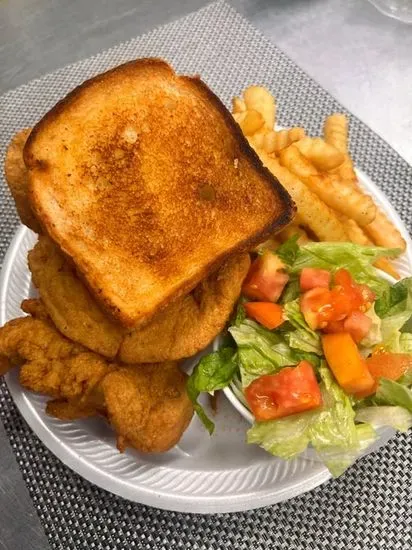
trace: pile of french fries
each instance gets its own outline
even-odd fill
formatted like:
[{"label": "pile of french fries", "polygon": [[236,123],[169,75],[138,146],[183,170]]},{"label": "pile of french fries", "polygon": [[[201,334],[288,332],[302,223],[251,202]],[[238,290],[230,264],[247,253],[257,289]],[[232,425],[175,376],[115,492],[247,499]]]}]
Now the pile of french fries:
[{"label": "pile of french fries", "polygon": [[[247,139],[265,165],[289,192],[297,207],[297,215],[292,224],[269,240],[263,247],[275,247],[297,233],[301,244],[315,240],[352,242],[361,245],[374,245],[405,250],[406,244],[400,233],[384,213],[375,204],[371,196],[364,193],[360,187],[348,146],[348,118],[343,114],[336,113],[325,118],[322,137],[309,137],[301,126],[276,131],[276,100],[266,88],[259,86],[250,86],[243,92],[243,96],[233,98],[232,113]],[[380,258],[375,265],[399,280],[399,274],[388,259]]]}]

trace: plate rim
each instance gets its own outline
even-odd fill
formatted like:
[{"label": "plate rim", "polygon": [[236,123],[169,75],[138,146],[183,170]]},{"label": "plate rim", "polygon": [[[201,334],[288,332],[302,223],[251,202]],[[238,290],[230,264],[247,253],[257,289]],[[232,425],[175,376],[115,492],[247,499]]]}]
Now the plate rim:
[{"label": "plate rim", "polygon": [[[200,513],[205,514],[238,512],[250,510],[274,504],[298,496],[319,486],[331,478],[329,471],[324,467],[317,465],[312,474],[294,485],[286,486],[275,492],[272,487],[267,490],[263,489],[257,494],[247,492],[234,497],[229,494],[199,496],[159,493],[155,493],[153,489],[131,483],[91,463],[87,458],[80,455],[57,435],[44,423],[27,396],[8,374],[5,380],[9,391],[17,408],[35,434],[50,451],[65,465],[88,481],[105,490],[134,502],[166,510],[187,513]],[[8,282],[12,271],[14,258],[25,236],[32,231],[21,224],[14,235],[5,256],[0,276],[0,325],[6,322],[5,308],[7,301]],[[391,212],[391,216],[407,243],[406,254],[409,266],[412,266],[412,241],[401,218],[384,193],[363,171],[356,170],[361,180],[365,182],[370,191],[385,208]]]}]

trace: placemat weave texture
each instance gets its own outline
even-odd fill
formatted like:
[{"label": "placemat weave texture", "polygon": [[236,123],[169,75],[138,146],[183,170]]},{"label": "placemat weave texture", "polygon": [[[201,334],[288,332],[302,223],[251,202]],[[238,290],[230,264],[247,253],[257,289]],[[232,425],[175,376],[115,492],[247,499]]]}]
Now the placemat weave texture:
[{"label": "placemat weave texture", "polygon": [[[3,381],[0,385],[0,414],[26,483],[47,535],[52,549],[184,549],[190,550],[231,549],[250,550],[273,549],[406,550],[412,548],[412,502],[411,497],[412,435],[398,435],[380,451],[360,461],[342,477],[290,501],[251,512],[205,516],[167,512],[128,502],[92,485],[68,469],[48,451],[28,427],[17,411]],[[59,70],[9,92],[0,98],[0,159],[13,133],[20,129],[31,125],[72,88],[87,78],[125,61],[144,56],[165,57],[180,73],[199,73],[226,104],[248,84],[263,83],[275,94],[279,104],[278,123],[286,126],[299,125],[318,135],[324,116],[343,108],[281,52],[224,2],[219,1],[201,10],[86,60]],[[384,191],[410,230],[412,226],[412,168],[381,139],[356,118],[351,117],[351,142],[357,166],[366,172]],[[19,223],[13,202],[2,180],[0,184],[0,261]]]}]

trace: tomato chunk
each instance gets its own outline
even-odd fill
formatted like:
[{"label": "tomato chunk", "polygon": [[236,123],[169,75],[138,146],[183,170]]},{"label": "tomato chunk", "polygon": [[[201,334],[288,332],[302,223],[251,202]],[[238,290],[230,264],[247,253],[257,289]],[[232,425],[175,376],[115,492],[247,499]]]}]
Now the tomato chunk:
[{"label": "tomato chunk", "polygon": [[396,381],[408,371],[412,368],[412,356],[407,354],[397,353],[390,353],[384,352],[373,355],[366,360],[366,364],[372,376],[376,379],[383,377]]},{"label": "tomato chunk", "polygon": [[331,273],[327,270],[312,268],[303,268],[300,275],[300,290],[305,291],[310,290],[314,288],[329,288],[331,277]]},{"label": "tomato chunk", "polygon": [[322,399],[320,389],[314,371],[313,367],[308,361],[302,361],[295,367],[285,367],[279,373],[271,375],[265,375],[253,381],[245,390],[245,395],[249,405],[257,421],[265,421],[287,416],[316,408],[322,404]]},{"label": "tomato chunk", "polygon": [[372,319],[364,313],[360,311],[354,311],[343,321],[344,331],[349,333],[357,344],[368,334],[372,324]]},{"label": "tomato chunk", "polygon": [[351,310],[351,303],[343,292],[339,289],[314,288],[303,294],[300,301],[300,307],[306,321],[313,330],[325,328],[330,321],[338,321],[344,319]]},{"label": "tomato chunk", "polygon": [[352,310],[357,310],[359,309],[365,311],[370,308],[371,304],[375,301],[376,297],[373,291],[366,285],[356,283],[350,274],[346,269],[342,268],[335,273],[334,278],[335,285],[341,288],[347,297],[351,302],[352,306]]},{"label": "tomato chunk", "polygon": [[276,255],[269,251],[266,251],[254,261],[244,282],[242,288],[242,293],[248,298],[254,300],[276,302],[279,298],[289,279],[288,275],[284,270],[284,265]]},{"label": "tomato chunk", "polygon": [[343,332],[334,334],[326,334],[322,336],[322,345],[326,360],[340,386],[348,393],[356,393],[370,390],[374,385],[374,380],[367,367],[365,361],[360,354],[358,349],[350,334]]},{"label": "tomato chunk", "polygon": [[406,354],[382,352],[373,355],[366,359],[366,365],[368,369],[375,381],[374,385],[370,390],[362,392],[356,394],[356,397],[361,398],[374,394],[377,389],[380,376],[395,381],[397,380],[412,368],[412,356]]},{"label": "tomato chunk", "polygon": [[322,331],[326,333],[333,333],[346,332],[350,334],[356,343],[359,343],[368,333],[372,324],[372,320],[365,314],[359,311],[352,311],[345,319],[337,321],[329,321]]},{"label": "tomato chunk", "polygon": [[344,327],[344,320],[339,320],[341,321],[331,321],[327,323],[326,327],[322,328],[323,332],[328,333],[334,333],[345,332]]},{"label": "tomato chunk", "polygon": [[284,318],[283,309],[280,305],[270,302],[249,302],[244,304],[244,306],[247,316],[254,319],[267,328],[271,330],[275,329],[283,323],[285,319]]},{"label": "tomato chunk", "polygon": [[[339,269],[334,276],[334,286],[329,290],[327,286],[313,288],[304,293],[300,302],[302,312],[308,325],[314,330],[319,329],[332,333],[342,331],[350,332],[357,342],[365,336],[367,332],[363,334],[365,327],[370,330],[370,323],[366,316],[356,315],[349,321],[347,327],[338,323],[350,316],[354,312],[364,312],[370,307],[375,298],[374,293],[365,285],[360,285],[355,282],[348,271],[344,269]],[[305,285],[305,278],[302,279]]]}]

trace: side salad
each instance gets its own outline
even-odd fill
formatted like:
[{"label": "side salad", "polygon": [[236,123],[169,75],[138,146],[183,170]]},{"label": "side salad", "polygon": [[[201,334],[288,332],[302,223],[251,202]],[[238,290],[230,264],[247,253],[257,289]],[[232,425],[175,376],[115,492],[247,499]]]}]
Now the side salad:
[{"label": "side salad", "polygon": [[273,455],[285,459],[296,457],[311,445],[335,477],[341,475],[378,436],[375,429],[387,425],[404,432],[412,426],[412,278],[405,278],[392,286],[372,265],[380,257],[396,257],[401,251],[376,247],[364,247],[349,243],[311,243],[299,247],[296,237],[288,240],[274,252],[266,250],[255,259],[243,285],[241,298],[220,349],[202,358],[188,380],[188,393],[203,424],[212,434],[214,425],[198,402],[200,392],[212,392],[230,386],[241,401],[253,413],[254,423],[247,433],[247,442],[259,445]]}]

